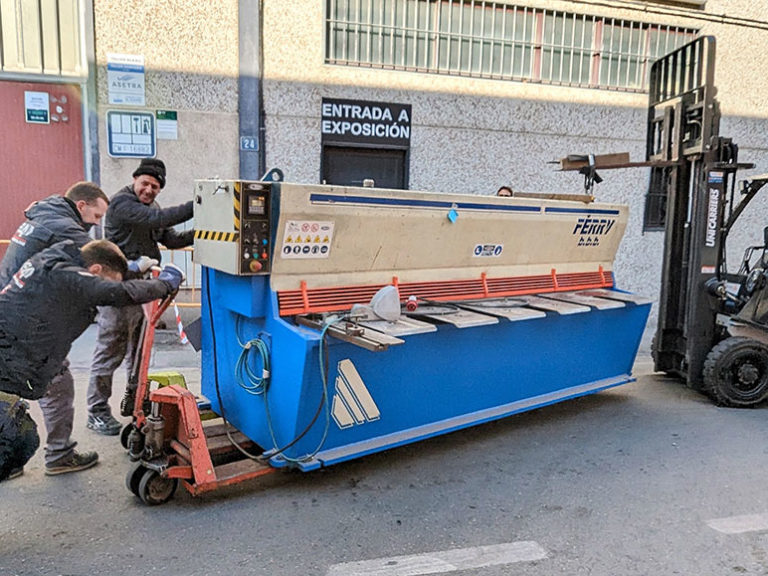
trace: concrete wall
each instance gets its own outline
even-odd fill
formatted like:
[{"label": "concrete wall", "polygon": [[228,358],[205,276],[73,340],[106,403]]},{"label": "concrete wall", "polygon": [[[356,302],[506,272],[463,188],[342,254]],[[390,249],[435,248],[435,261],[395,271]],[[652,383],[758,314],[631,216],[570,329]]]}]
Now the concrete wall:
[{"label": "concrete wall", "polygon": [[[108,109],[178,110],[178,140],[157,140],[157,156],[166,163],[168,174],[166,187],[158,199],[162,206],[174,205],[191,198],[194,179],[215,176],[230,177],[238,172],[238,0],[219,0],[212,2],[181,0],[171,3],[161,0],[128,0],[119,2],[94,2],[94,21],[98,90],[99,144],[101,159],[101,185],[110,195],[131,181],[131,174],[139,162],[133,159],[116,159],[108,157],[105,116]],[[109,106],[106,76],[107,53],[137,54],[145,57],[146,104],[144,108]]]}]

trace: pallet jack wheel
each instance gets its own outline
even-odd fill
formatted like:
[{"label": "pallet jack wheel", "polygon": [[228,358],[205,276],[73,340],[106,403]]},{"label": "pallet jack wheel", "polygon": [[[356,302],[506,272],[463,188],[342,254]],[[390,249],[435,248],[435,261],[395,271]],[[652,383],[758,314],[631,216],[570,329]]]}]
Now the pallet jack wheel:
[{"label": "pallet jack wheel", "polygon": [[126,478],[126,486],[135,496],[139,497],[139,486],[143,476],[147,470],[141,462],[134,462],[129,469]]},{"label": "pallet jack wheel", "polygon": [[120,441],[123,448],[127,450],[129,446],[129,437],[132,429],[134,424],[130,423],[125,425],[121,431],[120,436]]},{"label": "pallet jack wheel", "polygon": [[146,469],[138,485],[138,495],[145,504],[152,505],[157,505],[165,503],[172,498],[179,482],[176,478],[166,478],[162,476],[155,470]]},{"label": "pallet jack wheel", "polygon": [[716,345],[707,356],[704,366],[703,375],[705,389],[719,405],[734,407],[749,407],[757,405],[768,398],[768,347],[760,342],[747,337],[729,337]]}]

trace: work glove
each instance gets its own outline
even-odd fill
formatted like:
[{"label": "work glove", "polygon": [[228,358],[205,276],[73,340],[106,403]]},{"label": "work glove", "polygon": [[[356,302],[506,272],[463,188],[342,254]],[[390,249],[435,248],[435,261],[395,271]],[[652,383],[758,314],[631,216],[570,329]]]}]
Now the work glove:
[{"label": "work glove", "polygon": [[143,275],[145,273],[153,266],[158,265],[158,261],[147,256],[142,256],[137,259],[128,262],[128,269],[132,272]]},{"label": "work glove", "polygon": [[181,268],[173,264],[166,264],[156,279],[163,281],[169,288],[172,292],[176,292],[179,288],[180,285],[185,279],[184,273]]}]

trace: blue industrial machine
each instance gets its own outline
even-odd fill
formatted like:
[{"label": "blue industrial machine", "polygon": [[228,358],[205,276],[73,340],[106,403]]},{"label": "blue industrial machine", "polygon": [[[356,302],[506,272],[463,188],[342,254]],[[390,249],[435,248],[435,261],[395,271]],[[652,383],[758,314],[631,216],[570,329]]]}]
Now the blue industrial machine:
[{"label": "blue industrial machine", "polygon": [[202,265],[202,390],[214,410],[252,442],[252,448],[271,467],[293,466],[310,470],[630,382],[631,371],[650,308],[649,300],[615,289],[612,263],[627,222],[627,207],[578,199],[510,198],[266,182],[198,181],[195,190],[195,260]]}]

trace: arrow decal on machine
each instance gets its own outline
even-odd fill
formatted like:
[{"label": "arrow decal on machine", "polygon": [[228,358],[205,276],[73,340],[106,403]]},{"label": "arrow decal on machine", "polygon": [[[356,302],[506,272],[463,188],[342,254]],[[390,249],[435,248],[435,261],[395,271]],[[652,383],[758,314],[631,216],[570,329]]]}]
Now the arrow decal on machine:
[{"label": "arrow decal on machine", "polygon": [[335,391],[332,404],[332,416],[337,425],[342,429],[378,420],[380,416],[380,411],[351,360],[345,359],[338,363],[338,375],[335,382]]}]

